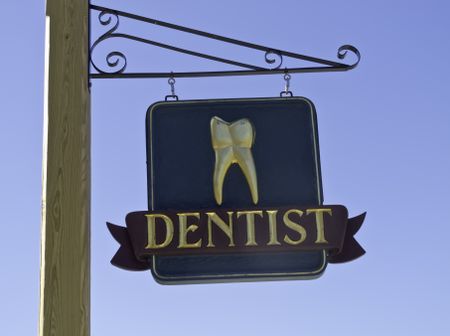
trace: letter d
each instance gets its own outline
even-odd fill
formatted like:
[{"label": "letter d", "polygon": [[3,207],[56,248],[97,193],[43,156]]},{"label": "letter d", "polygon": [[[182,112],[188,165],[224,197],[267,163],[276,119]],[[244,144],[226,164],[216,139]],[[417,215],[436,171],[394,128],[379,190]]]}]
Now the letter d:
[{"label": "letter d", "polygon": [[[163,248],[169,245],[173,238],[174,232],[174,228],[172,220],[168,216],[161,214],[146,214],[147,219],[148,235],[148,243],[145,249],[156,249]],[[164,242],[160,244],[156,244],[156,233],[155,235],[156,218],[160,218],[163,219],[166,227],[166,236]]]}]

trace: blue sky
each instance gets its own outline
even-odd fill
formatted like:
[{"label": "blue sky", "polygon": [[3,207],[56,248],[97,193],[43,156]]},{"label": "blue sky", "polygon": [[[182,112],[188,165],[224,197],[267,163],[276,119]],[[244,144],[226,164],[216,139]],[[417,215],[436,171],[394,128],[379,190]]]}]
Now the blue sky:
[{"label": "blue sky", "polygon": [[[292,51],[333,60],[340,44],[353,44],[361,51],[362,59],[359,67],[349,73],[293,74],[291,86],[294,94],[310,98],[317,108],[325,203],[346,205],[353,216],[367,210],[367,220],[356,237],[368,252],[363,258],[348,264],[330,266],[319,280],[178,286],[157,285],[148,272],[124,272],[108,264],[118,245],[106,230],[105,221],[122,224],[128,212],[146,209],[145,113],[149,105],[170,93],[166,79],[144,80],[92,80],[92,335],[178,334],[215,335],[388,335],[449,335],[450,288],[449,245],[450,227],[450,115],[448,110],[450,87],[450,66],[447,60],[450,50],[450,5],[445,1],[285,1],[281,3],[270,1],[99,1],[95,3],[199,29]],[[2,224],[0,295],[1,335],[32,335],[38,333],[39,267],[45,2],[37,1],[27,4],[23,1],[3,3],[0,63],[2,67],[0,110],[0,173]],[[177,80],[176,90],[181,99],[277,96],[283,87],[282,75],[272,76]],[[129,70],[169,71],[224,68],[219,65],[127,42],[116,45],[128,51]],[[124,22],[123,28],[154,38],[263,64],[263,56],[144,26]],[[93,20],[93,34],[99,34],[101,27]]]}]

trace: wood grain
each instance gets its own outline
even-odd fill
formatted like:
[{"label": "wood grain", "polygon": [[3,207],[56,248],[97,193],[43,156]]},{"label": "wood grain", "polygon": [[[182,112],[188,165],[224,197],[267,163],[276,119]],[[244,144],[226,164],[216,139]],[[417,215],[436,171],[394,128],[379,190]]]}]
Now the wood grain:
[{"label": "wood grain", "polygon": [[89,335],[90,331],[90,97],[88,83],[88,1],[72,0],[47,0],[47,15],[50,21],[46,92],[44,139],[41,268],[41,286],[39,336],[51,336]]}]

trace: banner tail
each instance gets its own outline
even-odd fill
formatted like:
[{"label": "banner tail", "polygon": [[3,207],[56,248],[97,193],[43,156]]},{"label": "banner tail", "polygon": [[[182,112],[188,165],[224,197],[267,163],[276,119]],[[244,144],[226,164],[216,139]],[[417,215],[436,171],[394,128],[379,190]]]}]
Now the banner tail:
[{"label": "banner tail", "polygon": [[118,250],[111,260],[111,264],[115,266],[126,270],[137,271],[148,270],[152,268],[150,262],[148,263],[140,261],[135,257],[129,236],[128,235],[127,228],[123,227],[107,222],[107,226],[111,234],[114,238],[120,245]]},{"label": "banner tail", "polygon": [[362,247],[356,240],[354,236],[358,231],[362,225],[365,219],[366,213],[361,214],[361,215],[348,219],[347,225],[347,229],[345,234],[344,243],[341,251],[337,254],[328,256],[328,263],[339,263],[348,262],[356,259],[360,257],[365,254],[365,250]]}]

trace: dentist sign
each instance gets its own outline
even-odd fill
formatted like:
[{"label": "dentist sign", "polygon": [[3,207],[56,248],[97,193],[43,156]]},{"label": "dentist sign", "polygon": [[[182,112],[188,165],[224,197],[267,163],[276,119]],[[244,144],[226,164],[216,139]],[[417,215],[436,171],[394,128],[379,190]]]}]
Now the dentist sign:
[{"label": "dentist sign", "polygon": [[363,223],[365,214],[349,218],[347,209],[341,205],[323,205],[316,113],[313,104],[307,98],[289,98],[268,98],[158,102],[148,109],[146,122],[147,146],[148,210],[129,213],[126,217],[126,228],[108,223],[108,229],[121,246],[111,261],[113,265],[129,270],[150,270],[157,281],[163,284],[313,278],[322,275],[328,263],[352,261],[365,253],[353,237]]}]

